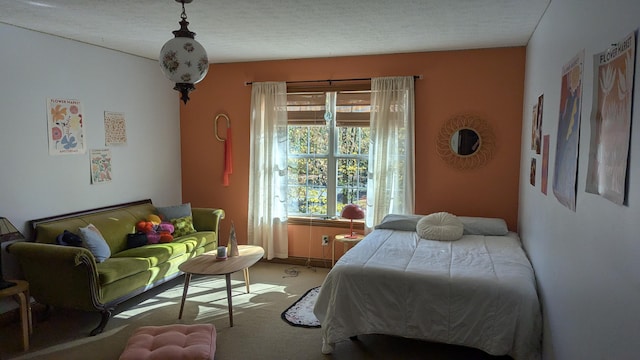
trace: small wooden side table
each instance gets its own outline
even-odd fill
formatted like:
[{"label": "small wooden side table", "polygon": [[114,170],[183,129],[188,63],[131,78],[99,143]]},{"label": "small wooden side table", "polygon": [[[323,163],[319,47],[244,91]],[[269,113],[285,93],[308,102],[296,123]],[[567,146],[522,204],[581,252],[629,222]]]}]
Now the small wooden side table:
[{"label": "small wooden side table", "polygon": [[335,235],[334,240],[332,246],[332,268],[335,263],[335,246],[336,242],[342,242],[344,247],[344,252],[348,251],[347,245],[349,245],[349,248],[352,247],[364,238],[364,235],[358,234],[353,234],[353,238],[348,238],[349,234],[338,234],[340,235]]},{"label": "small wooden side table", "polygon": [[20,304],[20,314],[23,338],[23,348],[25,352],[29,349],[29,341],[30,335],[33,331],[32,326],[31,309],[30,305],[29,284],[27,281],[21,280],[6,280],[17,284],[16,285],[0,290],[0,299],[11,296]]}]

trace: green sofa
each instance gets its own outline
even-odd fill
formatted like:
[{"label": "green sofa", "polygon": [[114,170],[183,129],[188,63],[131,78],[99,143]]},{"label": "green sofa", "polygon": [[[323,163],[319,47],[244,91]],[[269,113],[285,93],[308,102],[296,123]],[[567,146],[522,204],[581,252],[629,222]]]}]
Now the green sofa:
[{"label": "green sofa", "polygon": [[[181,275],[178,266],[192,257],[217,248],[219,223],[225,216],[223,209],[201,208],[192,208],[191,212],[196,233],[174,238],[172,242],[146,245],[127,249],[127,235],[135,232],[136,223],[151,214],[158,214],[157,209],[149,199],[135,202],[79,212],[30,221],[33,232],[31,241],[17,242],[8,246],[8,251],[16,256],[24,275],[30,286],[30,293],[37,302],[50,307],[59,307],[101,312],[102,318],[100,323],[90,334],[95,335],[102,332],[117,305],[122,302],[147,290]],[[94,256],[88,249],[81,247],[56,245],[56,237],[66,230],[79,234],[78,229],[92,223],[99,229],[111,251],[111,256],[102,262],[97,262]]]}]

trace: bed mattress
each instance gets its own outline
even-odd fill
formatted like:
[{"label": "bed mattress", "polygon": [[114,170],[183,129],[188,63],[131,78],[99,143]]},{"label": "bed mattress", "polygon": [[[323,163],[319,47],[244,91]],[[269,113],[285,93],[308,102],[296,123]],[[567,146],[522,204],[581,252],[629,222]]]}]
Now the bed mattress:
[{"label": "bed mattress", "polygon": [[438,241],[422,239],[415,232],[377,229],[342,257],[328,274],[323,284],[313,312],[321,322],[324,354],[331,352],[335,343],[359,334],[385,334],[472,347],[482,350],[492,355],[509,355],[515,359],[540,359],[541,317],[534,272],[517,235],[511,232],[504,236],[466,235],[455,241]]}]

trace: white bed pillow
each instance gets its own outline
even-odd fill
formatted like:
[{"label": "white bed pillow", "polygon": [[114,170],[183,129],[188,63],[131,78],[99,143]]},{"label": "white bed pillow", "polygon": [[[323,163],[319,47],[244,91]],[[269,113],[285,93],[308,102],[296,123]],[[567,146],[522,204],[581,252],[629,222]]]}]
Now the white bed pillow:
[{"label": "white bed pillow", "polygon": [[504,219],[498,218],[470,217],[460,216],[459,218],[462,222],[464,226],[464,235],[469,235],[501,236],[508,234],[508,228]]},{"label": "white bed pillow", "polygon": [[[464,227],[464,235],[502,236],[507,234],[509,230],[504,219],[500,218],[477,217],[463,216],[458,216]],[[376,225],[374,229],[385,229],[407,231],[416,231],[418,221],[426,215],[406,214],[388,214],[383,219],[380,224]]]},{"label": "white bed pillow", "polygon": [[464,230],[464,226],[461,220],[455,215],[445,212],[438,212],[425,216],[419,220],[416,226],[416,233],[422,238],[431,240],[452,241],[458,240],[462,237]]},{"label": "white bed pillow", "polygon": [[405,231],[416,231],[416,227],[417,223],[425,215],[418,215],[396,214],[387,214],[383,219],[380,224],[376,225],[374,229],[385,229]]}]

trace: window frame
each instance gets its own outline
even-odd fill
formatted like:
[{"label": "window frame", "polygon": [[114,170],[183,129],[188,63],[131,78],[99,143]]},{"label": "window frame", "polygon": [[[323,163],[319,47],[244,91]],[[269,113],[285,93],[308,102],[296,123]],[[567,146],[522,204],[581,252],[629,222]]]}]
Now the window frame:
[{"label": "window frame", "polygon": [[[301,213],[289,214],[289,219],[299,219],[295,223],[305,224],[309,219],[313,219],[317,224],[318,219],[328,220],[332,222],[339,219],[337,194],[338,190],[338,167],[340,159],[353,159],[358,162],[369,160],[369,154],[340,154],[339,144],[340,127],[344,126],[349,127],[356,127],[360,126],[369,128],[370,120],[370,81],[368,84],[355,86],[342,86],[329,89],[324,88],[302,89],[298,88],[294,89],[288,88],[287,95],[289,100],[289,95],[309,93],[322,93],[335,92],[331,105],[333,115],[329,121],[322,119],[322,122],[317,120],[309,121],[294,121],[288,120],[288,125],[319,125],[322,123],[328,127],[328,150],[326,155],[310,154],[292,155],[288,152],[287,157],[310,159],[326,159],[327,163],[326,196],[327,201],[326,205],[327,213],[318,215]],[[369,111],[361,112],[366,114],[366,121],[364,116],[348,116],[348,119],[340,121],[337,109],[338,109],[337,100],[340,93],[366,93],[366,104],[361,106],[369,107]],[[314,113],[313,119],[319,119]],[[327,101],[325,107],[323,112],[326,112]],[[339,221],[342,223],[349,224],[349,222]],[[366,183],[364,188],[366,192]],[[357,185],[356,188],[362,188]]]}]

